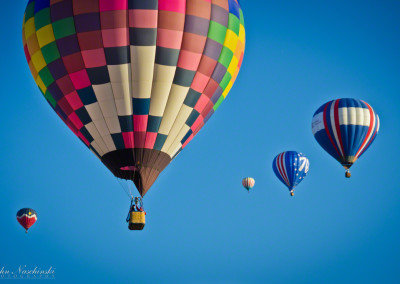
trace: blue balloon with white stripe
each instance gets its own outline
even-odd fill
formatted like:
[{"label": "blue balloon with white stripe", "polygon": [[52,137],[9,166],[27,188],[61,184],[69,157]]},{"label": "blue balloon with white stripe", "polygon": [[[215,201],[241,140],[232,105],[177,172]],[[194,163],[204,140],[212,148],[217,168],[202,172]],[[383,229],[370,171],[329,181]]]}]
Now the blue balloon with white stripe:
[{"label": "blue balloon with white stripe", "polygon": [[346,170],[346,178],[351,176],[349,169],[355,162],[370,146],[375,139],[379,130],[380,124],[379,117],[368,103],[361,100],[349,98],[344,98],[330,101],[321,106],[315,113],[312,120],[312,131],[315,138],[324,150],[338,161]]},{"label": "blue balloon with white stripe", "polygon": [[279,154],[274,158],[272,166],[275,174],[282,183],[287,186],[292,197],[294,194],[294,189],[306,176],[309,170],[309,161],[307,157],[303,154],[295,151],[287,151]]}]

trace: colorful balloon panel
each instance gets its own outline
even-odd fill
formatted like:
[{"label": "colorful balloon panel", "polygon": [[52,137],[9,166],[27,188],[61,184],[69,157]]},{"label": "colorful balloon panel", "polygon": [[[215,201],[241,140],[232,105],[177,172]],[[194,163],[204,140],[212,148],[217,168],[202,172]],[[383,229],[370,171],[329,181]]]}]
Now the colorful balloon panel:
[{"label": "colorful balloon panel", "polygon": [[330,101],[321,106],[314,114],[312,122],[312,131],[315,138],[322,148],[342,164],[344,168],[349,169],[353,164],[369,147],[376,137],[379,130],[380,123],[379,118],[370,105],[361,100],[349,98],[344,98]]},{"label": "colorful balloon panel", "polygon": [[287,186],[291,192],[305,177],[309,169],[309,161],[305,155],[301,153],[294,151],[287,151],[279,154],[275,157],[272,164],[273,170],[275,174],[282,183]]},{"label": "colorful balloon panel", "polygon": [[242,183],[243,187],[247,189],[248,191],[252,188],[253,188],[255,184],[255,180],[254,179],[250,177],[245,177],[247,178],[243,178]]},{"label": "colorful balloon panel", "polygon": [[133,180],[142,196],[146,193],[161,172],[198,132],[226,97],[238,74],[242,62],[245,45],[245,33],[242,10],[236,0],[60,0],[30,0],[26,9],[23,24],[23,41],[25,53],[31,72],[39,88],[50,105],[64,122],[117,177]]},{"label": "colorful balloon panel", "polygon": [[18,211],[16,216],[18,221],[22,227],[24,227],[26,231],[37,221],[37,215],[36,211],[30,208],[23,208]]}]

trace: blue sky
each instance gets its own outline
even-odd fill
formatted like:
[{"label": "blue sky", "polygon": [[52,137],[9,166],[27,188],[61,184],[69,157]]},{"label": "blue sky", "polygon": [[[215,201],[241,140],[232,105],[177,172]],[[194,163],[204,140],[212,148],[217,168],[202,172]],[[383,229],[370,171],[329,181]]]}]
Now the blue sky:
[{"label": "blue sky", "polygon": [[[0,130],[2,152],[0,165],[1,179],[0,202],[0,265],[15,270],[19,265],[55,267],[57,283],[86,282],[149,283],[398,283],[400,219],[400,194],[397,181],[400,133],[399,129],[400,55],[399,21],[400,3],[395,1],[261,1],[241,1],[246,23],[247,43],[242,70],[228,98],[198,135],[160,176],[144,200],[148,214],[146,228],[141,232],[129,232],[125,220],[129,201],[118,182],[86,147],[78,141],[42,98],[29,72],[22,49],[21,30],[25,1],[3,3],[1,79],[3,87]],[[344,179],[344,169],[317,144],[310,130],[313,112],[326,101],[342,97],[354,97],[367,101],[381,117],[381,129],[374,143],[352,169],[352,179]],[[275,155],[284,150],[297,150],[307,155],[310,161],[310,172],[291,199],[287,190],[272,173],[271,162]],[[27,236],[15,219],[15,214],[21,207],[33,207],[38,213],[39,219]],[[240,184],[243,176],[252,176],[257,180],[254,190],[248,195]]]}]

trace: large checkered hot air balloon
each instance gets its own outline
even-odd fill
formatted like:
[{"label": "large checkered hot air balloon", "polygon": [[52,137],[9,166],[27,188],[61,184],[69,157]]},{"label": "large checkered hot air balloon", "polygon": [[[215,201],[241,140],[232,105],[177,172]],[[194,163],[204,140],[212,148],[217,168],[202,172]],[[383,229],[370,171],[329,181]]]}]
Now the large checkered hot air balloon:
[{"label": "large checkered hot air balloon", "polygon": [[356,161],[370,146],[376,137],[379,130],[380,123],[379,118],[370,105],[361,100],[349,98],[344,98],[330,101],[321,106],[315,113],[312,120],[312,131],[316,140],[326,152],[336,159],[346,170],[346,178],[351,176],[349,169]]},{"label": "large checkered hot air balloon", "polygon": [[51,107],[80,140],[99,158],[116,177],[134,182],[141,196],[145,195],[160,173],[200,130],[224,100],[237,77],[242,61],[245,44],[245,32],[242,12],[238,0],[29,0],[23,22],[23,44],[30,70],[40,90]]}]

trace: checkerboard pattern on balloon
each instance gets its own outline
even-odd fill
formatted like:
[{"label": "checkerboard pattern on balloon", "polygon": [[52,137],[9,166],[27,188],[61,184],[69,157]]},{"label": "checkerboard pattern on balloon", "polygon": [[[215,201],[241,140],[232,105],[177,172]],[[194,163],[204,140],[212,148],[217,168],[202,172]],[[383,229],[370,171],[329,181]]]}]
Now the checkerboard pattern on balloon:
[{"label": "checkerboard pattern on balloon", "polygon": [[139,148],[160,150],[173,157],[189,142],[224,100],[236,78],[242,62],[245,42],[243,15],[237,0],[35,0],[30,0],[25,11],[23,29],[24,51],[32,74],[40,90],[52,108],[74,133],[99,157],[118,149]]}]

